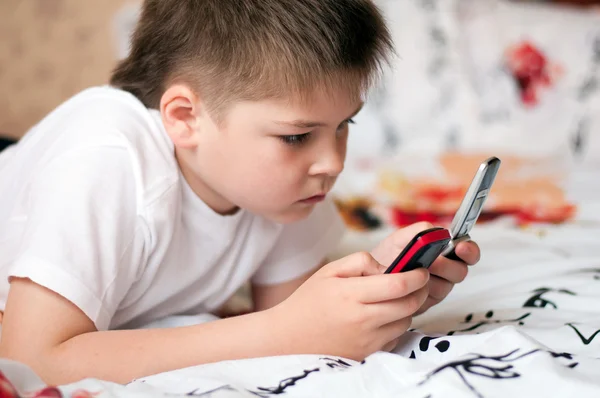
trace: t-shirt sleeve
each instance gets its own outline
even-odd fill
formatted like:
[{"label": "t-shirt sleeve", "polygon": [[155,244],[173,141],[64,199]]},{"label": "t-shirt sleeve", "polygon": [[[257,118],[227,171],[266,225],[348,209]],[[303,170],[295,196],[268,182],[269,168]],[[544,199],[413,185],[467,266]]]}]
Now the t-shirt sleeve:
[{"label": "t-shirt sleeve", "polygon": [[136,189],[132,163],[126,149],[118,147],[97,147],[73,150],[48,162],[31,181],[26,201],[26,221],[19,251],[9,270],[9,280],[15,277],[26,278],[60,295],[74,304],[93,321],[98,330],[106,330],[120,302],[136,278],[140,260],[136,258],[134,239],[136,238]]},{"label": "t-shirt sleeve", "polygon": [[255,274],[252,280],[253,284],[264,285],[269,285],[287,282],[298,278],[312,270],[323,261],[339,242],[345,230],[342,220],[333,202],[327,199],[326,201],[317,205],[308,218],[299,222],[285,225],[274,247],[267,257],[265,261]]}]

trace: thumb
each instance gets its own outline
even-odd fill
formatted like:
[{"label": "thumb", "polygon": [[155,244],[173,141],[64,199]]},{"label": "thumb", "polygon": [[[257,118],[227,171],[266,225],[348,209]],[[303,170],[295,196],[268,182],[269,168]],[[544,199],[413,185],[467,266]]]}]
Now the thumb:
[{"label": "thumb", "polygon": [[358,252],[342,258],[326,265],[322,270],[329,276],[334,277],[353,277],[375,275],[381,274],[381,266],[373,257],[369,252]]},{"label": "thumb", "polygon": [[375,259],[382,264],[390,264],[402,250],[414,237],[418,233],[433,227],[432,223],[424,222],[418,222],[397,230],[391,234],[376,246],[371,252]]}]

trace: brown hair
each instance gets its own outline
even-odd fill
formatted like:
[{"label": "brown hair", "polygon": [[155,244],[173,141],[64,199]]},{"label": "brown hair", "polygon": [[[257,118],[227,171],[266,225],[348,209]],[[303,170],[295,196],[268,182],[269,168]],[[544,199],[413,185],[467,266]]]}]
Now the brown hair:
[{"label": "brown hair", "polygon": [[132,37],[130,54],[114,70],[110,83],[133,94],[149,108],[158,108],[163,91],[174,82],[188,83],[203,99],[209,108],[218,111],[231,100],[256,100],[265,98],[307,94],[318,87],[342,87],[350,90],[351,95],[361,95],[371,84],[392,51],[392,41],[382,16],[371,0],[145,0],[139,21]]}]

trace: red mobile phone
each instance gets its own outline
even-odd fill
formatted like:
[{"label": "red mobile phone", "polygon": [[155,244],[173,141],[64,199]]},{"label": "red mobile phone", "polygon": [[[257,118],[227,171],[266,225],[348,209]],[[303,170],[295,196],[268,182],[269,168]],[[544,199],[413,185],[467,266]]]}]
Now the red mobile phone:
[{"label": "red mobile phone", "polygon": [[442,252],[446,247],[451,239],[449,231],[443,228],[436,227],[422,231],[415,236],[387,269],[384,273],[393,273],[406,272],[421,267],[428,268]]}]

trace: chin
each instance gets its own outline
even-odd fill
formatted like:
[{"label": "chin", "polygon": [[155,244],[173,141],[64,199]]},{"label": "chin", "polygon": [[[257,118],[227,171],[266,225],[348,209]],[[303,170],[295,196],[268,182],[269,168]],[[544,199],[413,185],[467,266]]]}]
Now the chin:
[{"label": "chin", "polygon": [[293,207],[287,210],[276,213],[266,214],[264,216],[269,219],[275,222],[283,224],[287,224],[297,222],[307,218],[312,212],[314,208],[314,204],[313,205],[300,208]]}]

